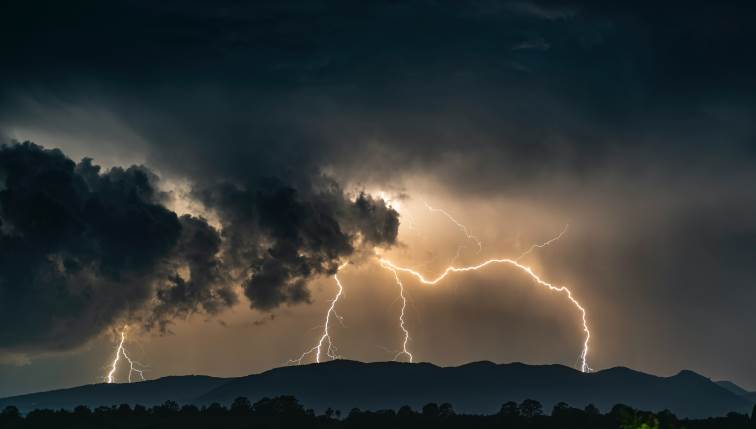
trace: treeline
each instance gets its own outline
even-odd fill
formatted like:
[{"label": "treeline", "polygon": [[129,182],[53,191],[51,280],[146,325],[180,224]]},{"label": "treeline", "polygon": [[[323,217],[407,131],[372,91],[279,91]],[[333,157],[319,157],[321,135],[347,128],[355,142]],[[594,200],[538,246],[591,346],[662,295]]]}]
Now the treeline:
[{"label": "treeline", "polygon": [[194,428],[230,429],[265,428],[326,428],[330,429],[365,428],[461,428],[564,429],[568,428],[599,429],[756,429],[756,405],[751,416],[731,412],[727,416],[700,420],[679,419],[670,411],[652,412],[640,411],[624,405],[617,405],[604,415],[594,406],[590,405],[583,409],[570,407],[567,403],[558,403],[547,415],[538,401],[526,400],[520,403],[510,402],[503,404],[499,412],[492,415],[473,415],[457,414],[451,404],[429,403],[417,411],[406,405],[396,410],[366,411],[353,409],[343,416],[340,411],[329,409],[320,414],[305,408],[293,396],[282,396],[274,398],[265,398],[253,404],[246,398],[238,398],[228,407],[215,403],[208,406],[180,405],[172,400],[150,408],[139,405],[102,406],[92,409],[83,405],[72,410],[35,410],[24,415],[11,405],[0,412],[0,429],[71,428],[123,429]]}]

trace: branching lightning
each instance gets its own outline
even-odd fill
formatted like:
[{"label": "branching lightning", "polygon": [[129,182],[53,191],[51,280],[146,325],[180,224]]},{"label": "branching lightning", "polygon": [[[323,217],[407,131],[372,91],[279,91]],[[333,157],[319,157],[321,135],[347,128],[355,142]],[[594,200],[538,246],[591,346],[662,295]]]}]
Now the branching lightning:
[{"label": "branching lightning", "polygon": [[343,291],[343,286],[338,277],[338,272],[346,266],[349,262],[345,262],[338,268],[334,277],[337,287],[337,293],[331,301],[326,315],[322,334],[317,344],[310,349],[304,352],[299,358],[290,360],[289,363],[299,365],[308,356],[314,354],[316,363],[320,363],[323,352],[323,346],[326,345],[325,350],[325,355],[332,360],[339,358],[336,348],[329,332],[330,323],[332,315],[341,321],[342,317],[336,312],[335,307],[342,295]]},{"label": "branching lightning", "polygon": [[[385,269],[391,271],[398,287],[401,306],[399,317],[399,326],[403,334],[402,349],[396,353],[393,360],[398,360],[401,356],[405,356],[409,362],[414,362],[414,357],[409,348],[411,337],[410,333],[406,325],[405,314],[407,303],[404,285],[399,274],[400,272],[410,274],[423,284],[430,285],[436,285],[452,273],[459,273],[482,270],[490,265],[503,264],[509,265],[527,274],[533,282],[552,291],[565,294],[574,307],[580,312],[583,331],[585,335],[579,359],[579,367],[582,372],[588,372],[592,370],[588,364],[588,357],[591,334],[587,320],[587,311],[573,295],[572,291],[564,286],[555,285],[544,280],[528,266],[521,263],[521,259],[538,249],[546,247],[561,239],[567,232],[570,225],[566,225],[559,234],[545,242],[533,245],[514,259],[508,258],[492,258],[475,265],[459,266],[453,265],[461,252],[461,247],[457,249],[457,254],[449,266],[445,268],[441,274],[434,278],[428,278],[419,272],[411,268],[400,266],[383,257],[379,257],[379,264]],[[338,272],[348,264],[344,263],[339,268],[334,276],[337,287],[337,293],[331,301],[325,317],[322,333],[317,344],[305,352],[298,358],[288,361],[293,364],[300,364],[309,356],[314,355],[316,363],[320,363],[323,355],[330,359],[340,358],[329,331],[332,315],[341,321],[342,319],[335,310],[337,304],[343,293],[343,286],[338,277]],[[480,253],[483,247],[481,240],[472,235],[467,227],[456,220],[453,216],[443,209],[433,207],[425,203],[426,208],[431,211],[441,213],[459,228],[464,234],[468,240],[475,242]]]},{"label": "branching lightning", "polygon": [[120,341],[116,349],[114,359],[112,362],[110,370],[106,377],[107,383],[110,384],[115,381],[115,376],[121,356],[123,356],[129,364],[128,382],[131,383],[133,374],[137,374],[140,378],[140,382],[145,380],[143,370],[138,369],[136,366],[141,364],[131,359],[128,355],[125,346],[127,335],[128,326],[124,326],[120,333]]},{"label": "branching lightning", "polygon": [[569,226],[567,223],[560,233],[556,236],[547,241],[540,244],[534,244],[524,252],[518,256],[515,260],[519,261],[524,257],[529,254],[533,251],[538,248],[542,248],[547,247],[556,241],[560,239],[567,233]]},{"label": "branching lightning", "polygon": [[[591,370],[587,363],[587,357],[589,348],[590,332],[587,323],[587,315],[585,310],[573,296],[570,290],[562,286],[556,286],[544,281],[533,272],[531,268],[521,264],[520,260],[537,249],[547,247],[562,238],[567,232],[569,225],[568,223],[558,235],[545,242],[533,245],[515,259],[492,259],[477,265],[462,267],[455,267],[454,264],[461,252],[462,246],[457,249],[457,254],[452,260],[451,264],[440,276],[430,281],[417,271],[406,267],[400,267],[382,257],[379,261],[382,267],[392,272],[396,282],[400,289],[400,297],[403,304],[399,318],[399,325],[404,335],[402,351],[395,356],[394,361],[403,354],[409,357],[409,361],[413,362],[413,356],[408,349],[408,344],[410,337],[404,317],[405,313],[406,301],[404,294],[404,286],[398,274],[399,271],[410,273],[423,283],[434,285],[441,281],[450,273],[470,271],[481,269],[493,263],[506,263],[514,266],[527,273],[539,285],[547,287],[551,290],[566,293],[569,299],[581,312],[583,328],[586,336],[583,345],[579,360],[581,371],[586,372]],[[478,245],[479,253],[482,249],[482,243],[478,238],[471,234],[466,226],[458,221],[449,213],[442,209],[433,207],[428,204],[424,203],[428,210],[441,213],[459,228],[469,240],[473,241]]]},{"label": "branching lightning", "polygon": [[379,262],[383,267],[391,270],[395,273],[398,271],[407,273],[417,278],[421,283],[429,285],[436,285],[450,274],[455,273],[473,271],[479,270],[493,264],[509,264],[528,274],[536,283],[553,291],[564,293],[581,314],[583,330],[585,334],[585,338],[580,356],[580,361],[581,371],[586,372],[591,370],[587,362],[587,358],[589,350],[590,332],[587,321],[587,313],[583,306],[574,298],[571,290],[564,286],[556,286],[542,279],[529,267],[521,264],[516,260],[507,258],[497,259],[491,259],[475,265],[461,267],[449,266],[439,275],[435,278],[429,279],[418,272],[409,268],[398,266],[386,259],[381,258]]},{"label": "branching lightning", "polygon": [[428,210],[441,213],[457,226],[465,235],[469,239],[476,243],[478,250],[479,254],[482,249],[482,242],[475,236],[470,233],[467,227],[459,222],[445,210],[439,208],[435,208],[424,202],[425,205]]},{"label": "branching lightning", "polygon": [[404,292],[404,286],[398,274],[397,270],[384,265],[384,267],[392,271],[397,285],[398,285],[400,292],[401,306],[401,310],[399,318],[399,325],[403,333],[402,351],[397,352],[393,359],[396,360],[403,355],[407,356],[409,362],[413,362],[414,358],[412,354],[408,349],[408,343],[410,339],[410,335],[408,330],[405,325],[405,319],[404,319],[407,301]]}]

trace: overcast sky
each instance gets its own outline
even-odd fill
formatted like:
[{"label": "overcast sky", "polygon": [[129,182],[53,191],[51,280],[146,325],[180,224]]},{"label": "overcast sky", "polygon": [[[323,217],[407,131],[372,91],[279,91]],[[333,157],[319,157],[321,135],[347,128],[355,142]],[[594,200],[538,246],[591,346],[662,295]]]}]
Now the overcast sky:
[{"label": "overcast sky", "polygon": [[[130,325],[129,351],[146,365],[147,378],[190,373],[233,377],[280,366],[314,345],[335,287],[333,275],[340,264],[349,260],[340,277],[345,288],[331,332],[342,358],[389,361],[401,347],[400,299],[393,275],[377,263],[376,253],[432,276],[451,263],[465,265],[496,257],[513,257],[569,227],[561,239],[523,258],[544,280],[569,287],[587,311],[591,334],[589,365],[597,370],[621,365],[665,376],[686,368],[756,391],[756,264],[756,95],[753,7],[691,1],[687,6],[482,0],[478,1],[337,2],[128,2],[118,6],[101,2],[5,2],[0,53],[0,272],[0,395],[98,382],[107,373],[120,327]],[[450,365],[479,360],[576,365],[583,340],[579,313],[564,296],[538,287],[512,266],[454,275],[432,287],[403,274],[407,295],[406,323],[415,360]],[[482,249],[441,213],[427,209],[424,203],[446,210],[482,243]]]}]

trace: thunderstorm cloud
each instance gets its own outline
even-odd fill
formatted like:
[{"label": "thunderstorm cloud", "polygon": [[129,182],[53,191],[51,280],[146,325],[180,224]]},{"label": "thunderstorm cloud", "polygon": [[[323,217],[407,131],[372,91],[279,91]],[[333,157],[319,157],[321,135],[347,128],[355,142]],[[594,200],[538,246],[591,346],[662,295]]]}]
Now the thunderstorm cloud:
[{"label": "thunderstorm cloud", "polygon": [[335,183],[322,178],[323,187],[302,192],[275,181],[240,187],[224,184],[199,191],[206,206],[218,210],[223,226],[219,232],[203,218],[175,214],[161,203],[166,197],[157,188],[158,177],[144,166],[115,167],[104,172],[87,157],[77,164],[58,150],[49,150],[28,142],[0,146],[0,294],[0,321],[5,327],[0,335],[0,349],[28,351],[64,350],[83,344],[115,322],[137,320],[164,330],[171,319],[200,311],[211,315],[238,302],[234,285],[240,283],[253,308],[270,310],[282,304],[302,302],[308,299],[307,281],[316,275],[333,274],[340,261],[353,253],[356,245],[389,246],[395,243],[398,227],[398,214],[380,201],[361,193],[352,202]]}]

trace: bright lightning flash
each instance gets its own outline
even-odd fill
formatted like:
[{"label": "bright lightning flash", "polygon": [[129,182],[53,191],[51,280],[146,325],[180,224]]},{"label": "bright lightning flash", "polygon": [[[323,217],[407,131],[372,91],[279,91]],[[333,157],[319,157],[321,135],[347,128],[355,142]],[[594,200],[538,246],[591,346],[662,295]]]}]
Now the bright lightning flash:
[{"label": "bright lightning flash", "polygon": [[[451,265],[435,278],[429,279],[417,271],[410,268],[399,266],[384,258],[379,258],[379,262],[382,267],[392,272],[400,292],[401,308],[399,319],[399,326],[403,333],[402,350],[395,355],[394,360],[398,359],[402,355],[406,356],[409,362],[413,362],[414,357],[407,346],[411,338],[405,322],[405,313],[407,302],[404,286],[398,272],[407,273],[415,277],[422,283],[428,285],[436,285],[452,273],[458,273],[472,271],[477,271],[493,264],[508,264],[527,274],[537,284],[556,292],[564,293],[570,301],[581,313],[582,326],[585,337],[579,359],[581,372],[588,372],[592,370],[588,365],[587,360],[591,335],[587,320],[587,313],[585,309],[573,295],[571,290],[564,286],[557,286],[545,281],[528,266],[522,264],[518,262],[536,249],[547,247],[564,236],[570,225],[566,225],[562,231],[555,237],[543,243],[533,245],[515,259],[505,258],[498,258],[490,259],[476,265],[459,267]],[[331,301],[326,315],[322,334],[315,346],[304,352],[299,358],[288,361],[293,364],[301,364],[306,357],[311,355],[315,355],[315,362],[320,363],[322,354],[333,360],[339,358],[329,331],[331,314],[341,321],[342,317],[334,310],[343,292],[343,286],[338,277],[338,272],[349,263],[344,263],[338,269],[334,277],[337,287],[337,293]],[[441,213],[459,228],[469,240],[474,241],[478,247],[478,252],[482,251],[482,242],[476,237],[470,233],[467,227],[459,222],[445,210],[433,207],[425,203],[427,210]]]},{"label": "bright lightning flash", "polygon": [[111,368],[106,377],[108,385],[115,381],[114,373],[116,373],[121,356],[123,356],[129,364],[128,382],[132,383],[132,375],[136,374],[140,377],[141,381],[145,380],[143,370],[138,369],[135,365],[140,365],[139,363],[131,359],[128,355],[124,344],[126,342],[128,326],[124,326],[120,334],[120,341],[116,350],[114,359],[111,365]]},{"label": "bright lightning flash", "polygon": [[[450,273],[477,270],[494,263],[507,263],[513,265],[529,274],[531,278],[541,285],[555,291],[566,293],[571,302],[578,308],[582,315],[583,329],[586,336],[579,359],[581,369],[584,373],[591,370],[587,363],[588,348],[590,337],[590,332],[587,325],[587,315],[585,310],[573,296],[570,290],[565,287],[555,286],[544,281],[533,272],[531,268],[520,264],[519,261],[536,249],[547,247],[562,238],[567,232],[569,225],[568,223],[559,234],[545,242],[533,245],[515,259],[492,259],[478,265],[458,268],[453,265],[460,254],[462,247],[458,248],[456,256],[452,260],[452,264],[436,279],[428,280],[417,271],[404,267],[400,267],[381,257],[380,262],[382,267],[392,272],[400,289],[400,297],[403,304],[399,318],[399,325],[404,334],[403,349],[395,356],[394,361],[403,354],[408,356],[410,363],[414,359],[407,346],[410,336],[404,319],[406,302],[404,294],[404,286],[399,276],[398,271],[410,273],[419,279],[422,283],[435,285],[442,280]],[[443,209],[435,208],[424,202],[428,210],[441,213],[459,228],[467,238],[475,242],[481,252],[482,248],[482,242],[470,233],[467,227],[459,222],[449,213]]]},{"label": "bright lightning flash", "polygon": [[322,334],[317,344],[310,349],[304,352],[299,358],[290,360],[289,363],[299,365],[309,355],[315,355],[315,363],[320,363],[323,352],[324,345],[328,345],[325,348],[325,355],[332,360],[339,358],[337,351],[329,332],[330,323],[332,315],[341,321],[342,317],[336,312],[335,307],[342,295],[343,291],[343,286],[338,277],[338,272],[348,264],[347,261],[337,268],[337,272],[334,277],[337,287],[337,293],[331,301],[328,311],[327,311]]},{"label": "bright lightning flash", "polygon": [[395,279],[400,291],[400,297],[402,304],[399,319],[400,323],[399,324],[403,334],[402,350],[397,353],[394,357],[394,361],[403,355],[407,356],[410,363],[413,362],[414,357],[408,349],[408,343],[410,339],[410,335],[405,325],[405,319],[404,319],[407,301],[404,292],[404,286],[398,274],[397,270],[384,265],[384,268],[386,268],[393,272]]},{"label": "bright lightning flash", "polygon": [[571,290],[563,286],[556,286],[540,278],[530,267],[520,264],[517,260],[505,258],[499,259],[490,259],[479,264],[470,266],[461,267],[449,266],[439,275],[435,278],[429,279],[418,272],[409,268],[398,266],[386,259],[381,258],[380,263],[383,267],[392,271],[396,274],[397,271],[404,272],[416,277],[421,283],[429,285],[435,285],[452,273],[475,271],[479,270],[493,264],[509,264],[528,274],[537,284],[546,287],[552,291],[564,293],[572,303],[580,312],[582,316],[582,324],[585,334],[585,338],[582,351],[580,355],[580,364],[582,372],[588,372],[592,369],[588,366],[587,359],[589,350],[590,332],[587,321],[587,313],[583,306],[574,298]]}]

